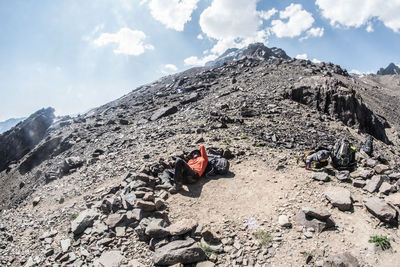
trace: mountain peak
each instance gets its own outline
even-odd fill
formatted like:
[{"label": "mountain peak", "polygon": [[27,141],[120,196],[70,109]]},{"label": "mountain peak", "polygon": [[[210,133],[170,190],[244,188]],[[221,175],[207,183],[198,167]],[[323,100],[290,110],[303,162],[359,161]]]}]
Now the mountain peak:
[{"label": "mountain peak", "polygon": [[385,68],[380,68],[380,70],[376,73],[379,75],[400,75],[400,67],[394,64],[395,63],[391,63]]},{"label": "mountain peak", "polygon": [[226,62],[240,59],[245,57],[250,58],[255,58],[261,60],[267,60],[276,58],[283,59],[290,59],[290,57],[286,54],[284,50],[275,47],[269,48],[262,43],[259,42],[251,44],[246,47],[240,49],[238,48],[231,48],[227,49],[224,53],[215,60],[206,63],[206,66],[221,66]]}]

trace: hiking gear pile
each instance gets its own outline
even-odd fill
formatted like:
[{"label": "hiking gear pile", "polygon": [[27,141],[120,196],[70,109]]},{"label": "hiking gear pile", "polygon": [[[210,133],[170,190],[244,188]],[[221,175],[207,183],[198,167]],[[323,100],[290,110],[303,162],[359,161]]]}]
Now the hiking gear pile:
[{"label": "hiking gear pile", "polygon": [[332,164],[336,169],[340,170],[347,169],[353,167],[356,163],[355,157],[356,149],[347,139],[343,138],[342,137],[335,145],[332,152]]}]

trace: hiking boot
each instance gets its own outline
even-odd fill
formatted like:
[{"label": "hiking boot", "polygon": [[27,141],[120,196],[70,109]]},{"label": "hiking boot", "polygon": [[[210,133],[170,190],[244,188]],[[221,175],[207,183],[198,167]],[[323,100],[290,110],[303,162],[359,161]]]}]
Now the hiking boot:
[{"label": "hiking boot", "polygon": [[171,194],[175,194],[179,192],[182,188],[182,185],[176,184],[168,190]]}]

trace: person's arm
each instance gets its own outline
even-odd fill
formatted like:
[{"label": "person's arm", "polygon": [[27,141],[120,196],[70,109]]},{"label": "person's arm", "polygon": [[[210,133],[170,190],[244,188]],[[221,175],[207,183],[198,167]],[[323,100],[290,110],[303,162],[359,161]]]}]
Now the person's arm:
[{"label": "person's arm", "polygon": [[205,149],[205,146],[203,145],[200,146],[201,157],[204,158],[205,162],[208,163],[208,158],[207,153]]}]

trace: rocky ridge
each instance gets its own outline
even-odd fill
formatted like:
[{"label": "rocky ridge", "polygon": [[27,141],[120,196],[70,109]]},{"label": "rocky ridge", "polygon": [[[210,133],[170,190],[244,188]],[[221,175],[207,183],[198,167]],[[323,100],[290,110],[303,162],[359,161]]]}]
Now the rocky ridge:
[{"label": "rocky ridge", "polygon": [[[2,265],[83,265],[107,266],[122,264],[129,266],[169,265],[179,263],[201,266],[261,266],[266,263],[278,266],[313,264],[317,266],[334,262],[372,266],[377,262],[388,264],[385,252],[367,248],[356,242],[370,235],[356,228],[385,233],[391,237],[394,252],[398,249],[395,227],[398,223],[399,151],[398,123],[390,118],[385,119],[364,103],[362,96],[368,87],[339,67],[330,63],[315,64],[308,61],[292,59],[263,60],[247,57],[217,66],[191,69],[182,73],[165,77],[136,89],[130,94],[75,118],[67,118],[48,128],[43,139],[17,162],[7,166],[8,170],[1,172],[0,177],[4,189],[1,198],[0,238],[1,260]],[[201,143],[205,143],[209,151],[226,157],[232,161],[232,179],[205,177],[188,192],[171,197],[162,186],[159,176],[164,169],[172,168],[175,157],[184,157]],[[296,164],[295,156],[307,149],[320,146],[329,147],[340,137],[347,137],[360,149],[366,133],[375,135],[375,155],[369,156],[358,152],[358,169],[344,174],[328,167],[316,178]],[[209,207],[217,206],[207,213],[202,201]],[[259,196],[257,200],[248,202],[254,193]],[[232,199],[216,201],[218,195]],[[245,203],[236,203],[236,197]],[[352,220],[357,224],[347,225]]]}]

